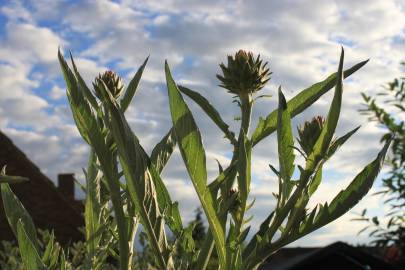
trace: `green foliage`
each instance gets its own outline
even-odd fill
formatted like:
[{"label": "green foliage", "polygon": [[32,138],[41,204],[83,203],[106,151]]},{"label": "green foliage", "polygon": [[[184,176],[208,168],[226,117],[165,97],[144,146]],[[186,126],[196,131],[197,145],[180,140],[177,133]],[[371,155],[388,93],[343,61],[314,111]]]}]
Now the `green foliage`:
[{"label": "green foliage", "polygon": [[[121,78],[111,70],[98,76],[93,84],[94,92],[86,86],[71,56],[71,69],[59,51],[58,56],[67,87],[67,95],[74,120],[81,135],[91,149],[85,176],[85,242],[76,244],[69,248],[62,249],[51,234],[46,243],[37,240],[35,228],[28,214],[8,185],[19,179],[2,173],[0,177],[2,196],[7,216],[17,238],[22,262],[27,269],[169,269],[257,269],[265,259],[280,248],[340,217],[358,202],[367,193],[377,176],[391,139],[387,139],[386,144],[375,160],[365,167],[346,188],[340,192],[330,204],[324,203],[312,209],[307,208],[308,202],[321,183],[323,165],[358,128],[337,139],[334,135],[340,114],[343,90],[343,80],[363,66],[367,61],[362,62],[345,71],[343,67],[344,54],[342,49],[338,71],[323,81],[303,90],[288,102],[279,88],[279,106],[265,118],[260,118],[258,125],[250,136],[252,109],[258,98],[254,98],[254,94],[263,88],[270,77],[270,70],[260,57],[253,57],[253,53],[241,51],[228,58],[228,65],[220,64],[223,75],[218,75],[223,87],[236,94],[234,102],[240,107],[240,129],[237,137],[211,103],[198,92],[176,84],[166,61],[165,70],[172,127],[148,155],[126,120],[125,112],[135,94],[148,59],[144,61],[127,87],[123,86]],[[277,206],[262,223],[259,230],[248,240],[251,218],[246,215],[255,200],[251,201],[250,188],[253,173],[251,163],[253,147],[276,130],[279,167],[270,166],[279,179],[279,191],[276,195]],[[177,202],[173,202],[163,180],[160,175],[177,144],[187,171],[196,192],[209,226],[206,233],[201,221],[202,212],[198,212],[196,221],[183,226]],[[232,159],[226,168],[219,164],[219,175],[210,184],[207,178],[206,157],[201,134],[188,105],[184,100],[182,94],[189,96],[221,130],[233,148]],[[299,143],[302,149],[297,148],[292,133],[291,119],[306,109],[334,86],[334,95],[326,120],[313,129],[310,123],[303,124]],[[296,164],[296,151],[304,156],[305,164]],[[143,249],[135,250],[136,234]],[[292,180],[295,171],[299,180]]]},{"label": "green foliage", "polygon": [[[385,195],[384,203],[390,206],[390,211],[383,217],[374,216],[370,217],[365,209],[355,220],[366,221],[369,225],[362,229],[359,233],[368,230],[369,236],[373,239],[371,243],[378,247],[388,247],[394,245],[402,252],[402,260],[404,260],[405,250],[405,148],[405,126],[404,121],[405,109],[404,105],[405,97],[405,77],[395,79],[384,87],[383,90],[378,93],[376,97],[372,97],[362,92],[365,108],[360,112],[369,116],[369,121],[375,121],[387,131],[381,138],[381,142],[386,142],[389,138],[393,137],[391,150],[391,154],[386,163],[391,168],[387,176],[383,180],[383,189],[375,194]],[[384,105],[378,105],[383,102]],[[405,66],[405,62],[401,64]]]}]

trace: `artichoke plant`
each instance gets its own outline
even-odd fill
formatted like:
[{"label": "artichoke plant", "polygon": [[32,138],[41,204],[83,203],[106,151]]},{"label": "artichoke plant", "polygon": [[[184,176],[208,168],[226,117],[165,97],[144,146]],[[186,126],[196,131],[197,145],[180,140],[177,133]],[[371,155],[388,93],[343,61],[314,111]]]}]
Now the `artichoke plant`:
[{"label": "artichoke plant", "polygon": [[[359,129],[354,129],[341,137],[335,137],[341,107],[343,91],[343,80],[365,65],[367,61],[361,62],[343,71],[344,52],[342,48],[338,70],[325,79],[303,90],[287,102],[280,87],[278,91],[278,106],[264,118],[260,118],[256,127],[250,132],[254,96],[270,79],[270,70],[259,56],[255,57],[252,52],[239,51],[233,56],[229,56],[227,65],[220,64],[222,75],[217,75],[222,87],[236,96],[241,118],[239,132],[237,137],[210,102],[199,93],[186,87],[177,85],[173,79],[167,61],[165,67],[169,106],[173,125],[149,155],[128,123],[124,114],[135,94],[148,58],[141,66],[125,89],[118,75],[110,71],[98,76],[93,84],[94,90],[90,90],[82,78],[72,58],[70,68],[60,51],[58,56],[67,86],[67,94],[73,117],[80,133],[91,149],[87,169],[85,173],[85,249],[82,269],[104,269],[111,258],[117,261],[119,269],[131,269],[137,267],[134,257],[134,237],[142,224],[142,234],[148,243],[148,248],[152,255],[146,265],[153,269],[206,269],[215,253],[218,257],[217,269],[257,269],[268,257],[279,249],[335,220],[347,212],[367,194],[378,174],[390,143],[389,139],[375,159],[359,172],[352,182],[331,201],[309,208],[308,203],[322,181],[324,163]],[[17,238],[23,263],[27,269],[72,269],[71,257],[57,246],[53,237],[45,247],[38,244],[35,227],[28,213],[8,186],[15,180],[3,172],[0,177],[2,197],[10,225]],[[276,196],[277,205],[261,223],[259,230],[253,231],[247,212],[253,203],[250,194],[252,176],[251,167],[252,149],[273,132],[277,138],[278,166],[269,165],[278,178],[279,186]],[[175,147],[179,148],[184,164],[209,224],[209,230],[201,246],[196,246],[192,237],[193,225],[184,226],[177,203],[173,201],[160,175]],[[201,134],[183,95],[187,96],[199,106],[224,134],[233,149],[232,159],[226,166],[220,163],[218,176],[210,181],[207,176],[206,157]],[[302,112],[334,87],[334,95],[327,116],[315,118],[298,129],[298,142],[302,150],[297,147],[293,136],[291,119]],[[298,164],[295,158],[298,153],[304,156],[304,164]]]}]

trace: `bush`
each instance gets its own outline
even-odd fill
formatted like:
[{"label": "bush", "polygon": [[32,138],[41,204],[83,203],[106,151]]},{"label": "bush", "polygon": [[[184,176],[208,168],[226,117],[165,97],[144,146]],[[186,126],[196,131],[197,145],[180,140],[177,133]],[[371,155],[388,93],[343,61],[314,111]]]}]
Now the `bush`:
[{"label": "bush", "polygon": [[[340,113],[343,89],[343,80],[362,67],[367,61],[362,62],[344,71],[343,66],[344,53],[342,49],[338,71],[324,80],[305,89],[287,102],[280,87],[278,91],[279,107],[260,120],[250,136],[251,113],[255,101],[262,96],[254,97],[270,79],[271,71],[260,57],[244,51],[239,51],[233,56],[228,56],[228,63],[220,65],[222,73],[217,75],[222,87],[235,96],[233,101],[241,108],[239,132],[236,136],[208,100],[195,91],[183,86],[178,86],[173,79],[167,61],[165,69],[170,108],[173,126],[154,148],[151,154],[147,154],[125,118],[125,112],[134,96],[148,58],[141,66],[128,86],[124,88],[120,76],[108,70],[95,79],[92,92],[84,82],[71,57],[71,69],[59,51],[58,56],[67,86],[67,95],[74,119],[81,135],[91,148],[86,174],[85,237],[82,265],[83,269],[104,269],[110,259],[115,258],[120,269],[134,269],[134,242],[139,223],[143,229],[142,237],[150,250],[145,267],[161,269],[206,269],[215,248],[219,269],[255,269],[269,256],[282,247],[339,218],[358,202],[369,190],[379,171],[389,144],[389,140],[375,159],[363,169],[345,189],[337,194],[331,203],[320,204],[313,209],[307,209],[308,201],[321,183],[323,165],[349,137],[356,132],[358,127],[338,139],[334,135]],[[39,244],[32,219],[8,186],[14,180],[3,172],[1,189],[6,215],[17,238],[22,261],[27,269],[65,269],[72,265],[72,256],[67,256],[65,250],[55,249],[56,244],[53,238],[44,248]],[[275,195],[278,204],[248,241],[250,228],[246,213],[253,203],[249,198],[251,178],[251,150],[272,133],[277,135],[279,167],[270,166],[279,179],[279,192]],[[173,202],[160,175],[177,144],[210,228],[198,249],[193,238],[194,226],[183,226],[177,202]],[[206,160],[201,135],[188,106],[183,99],[184,94],[197,103],[224,134],[233,148],[232,159],[225,169],[220,163],[218,177],[209,183],[207,179]],[[295,145],[292,133],[291,118],[302,112],[335,86],[334,96],[326,118],[317,117],[299,127],[299,147]],[[304,165],[295,164],[295,157],[297,153],[305,157]],[[292,179],[294,171],[300,176],[296,179]]]}]

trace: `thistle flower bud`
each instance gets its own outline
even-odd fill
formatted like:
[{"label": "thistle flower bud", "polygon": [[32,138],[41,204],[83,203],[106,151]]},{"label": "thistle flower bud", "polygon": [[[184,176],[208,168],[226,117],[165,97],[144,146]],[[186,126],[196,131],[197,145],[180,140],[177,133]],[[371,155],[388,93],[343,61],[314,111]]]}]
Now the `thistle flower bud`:
[{"label": "thistle flower bud", "polygon": [[95,91],[95,95],[100,99],[102,98],[101,87],[101,82],[105,82],[104,83],[107,87],[107,91],[109,91],[116,100],[121,94],[124,87],[122,81],[121,77],[120,77],[114,72],[110,70],[108,70],[98,76],[93,84],[94,89]]},{"label": "thistle flower bud", "polygon": [[303,126],[299,126],[298,129],[298,137],[299,135],[298,141],[300,145],[302,150],[308,155],[310,154],[314,146],[320,135],[325,122],[325,119],[321,116],[316,116],[318,117],[314,117],[311,121],[306,121]]},{"label": "thistle flower bud", "polygon": [[261,60],[259,54],[255,59],[252,52],[247,52],[243,50],[239,50],[234,56],[228,56],[228,64],[221,63],[220,65],[223,75],[217,74],[217,78],[222,82],[219,86],[225,88],[230,92],[239,96],[248,94],[252,94],[262,89],[266,83],[270,80],[270,75],[269,68],[266,68],[267,62],[263,64],[263,60]]}]

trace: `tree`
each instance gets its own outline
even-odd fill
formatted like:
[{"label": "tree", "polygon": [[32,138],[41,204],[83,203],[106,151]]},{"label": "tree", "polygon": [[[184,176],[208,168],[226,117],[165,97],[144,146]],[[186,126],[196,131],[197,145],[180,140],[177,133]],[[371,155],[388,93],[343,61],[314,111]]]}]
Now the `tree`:
[{"label": "tree", "polygon": [[[392,142],[391,152],[391,156],[387,158],[386,163],[390,168],[389,172],[382,182],[382,190],[376,193],[383,196],[384,203],[389,205],[390,211],[383,216],[368,216],[366,209],[362,212],[361,217],[356,219],[368,222],[368,225],[359,232],[369,231],[369,236],[373,238],[371,244],[377,247],[385,248],[386,255],[392,260],[401,261],[403,263],[405,256],[405,128],[404,123],[405,109],[404,105],[405,95],[405,77],[400,77],[395,79],[389,83],[374,97],[361,93],[365,103],[365,108],[360,112],[369,116],[369,121],[373,121],[384,127],[388,131],[381,137],[381,142],[384,142],[393,136],[395,136]],[[405,66],[405,62],[401,64]],[[376,104],[379,103],[384,105]]]}]

